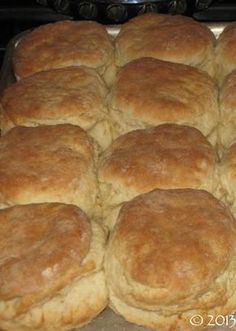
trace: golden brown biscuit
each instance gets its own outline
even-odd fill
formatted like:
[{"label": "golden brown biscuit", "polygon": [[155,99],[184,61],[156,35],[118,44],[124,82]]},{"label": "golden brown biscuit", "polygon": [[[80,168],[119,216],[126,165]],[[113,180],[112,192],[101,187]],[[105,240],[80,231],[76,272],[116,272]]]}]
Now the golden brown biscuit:
[{"label": "golden brown biscuit", "polygon": [[97,196],[97,181],[95,168],[96,156],[95,146],[92,139],[79,127],[67,124],[54,126],[41,126],[33,128],[21,127],[15,127],[0,138],[0,208],[19,204],[23,204],[47,202],[61,202],[74,204],[78,206],[90,215],[93,211],[95,207]]},{"label": "golden brown biscuit", "polygon": [[214,192],[218,183],[215,176],[216,166],[216,154],[213,148],[203,135],[196,128],[171,124],[164,124],[154,128],[141,130],[135,130],[116,139],[113,143],[101,156],[99,168],[99,182],[105,221],[109,227],[113,226],[119,209],[122,203],[131,199],[141,193],[147,192],[157,188],[169,189],[178,188],[190,188],[205,189],[211,192]]},{"label": "golden brown biscuit", "polygon": [[219,141],[221,148],[225,147],[229,147],[236,139],[236,70],[235,70],[225,78],[224,82],[221,87],[219,97],[220,110],[219,131]]},{"label": "golden brown biscuit", "polygon": [[236,69],[236,61],[235,50],[234,52],[236,45],[236,22],[235,22],[228,24],[220,35],[217,41],[215,59],[216,57],[216,76],[219,83],[221,85],[224,79],[229,73],[235,69]]},{"label": "golden brown biscuit", "polygon": [[115,83],[112,89],[109,103],[114,127],[113,131],[115,136],[123,134],[134,129],[150,127],[165,123],[174,123],[192,126],[197,128],[215,144],[216,137],[215,133],[219,115],[217,98],[218,92],[216,85],[210,77],[205,73],[195,68],[181,64],[172,63],[150,58],[143,58],[131,62],[121,69],[118,75]]},{"label": "golden brown biscuit", "polygon": [[148,13],[134,18],[122,25],[121,30],[116,40],[116,61],[118,66],[122,66],[134,59],[145,57],[151,57],[172,62],[182,63],[196,67],[208,72],[212,76],[214,76],[214,55],[215,37],[208,27],[195,21],[191,18],[177,15],[164,15],[153,13]]},{"label": "golden brown biscuit", "polygon": [[64,123],[68,123],[80,126],[87,131],[105,148],[111,141],[111,136],[106,105],[107,89],[97,73],[92,69],[84,67],[69,67],[60,69],[41,72],[21,80],[11,86],[5,90],[1,99],[2,110],[1,119],[1,128],[3,133],[15,126],[36,126],[42,124],[51,125]]},{"label": "golden brown biscuit", "polygon": [[66,330],[86,324],[107,305],[107,291],[102,266],[105,242],[105,236],[103,230],[94,222],[90,222],[86,215],[77,206],[53,203],[51,204],[35,204],[8,208],[0,211],[0,328],[5,330],[18,331],[27,331]]},{"label": "golden brown biscuit", "polygon": [[[130,322],[143,325],[151,329],[167,331],[174,330],[194,331],[203,329],[209,321],[209,316],[228,315],[234,313],[236,298],[236,222],[227,208],[210,194],[205,191],[188,189],[178,190],[157,190],[141,195],[127,203],[121,209],[116,226],[111,236],[106,255],[105,269],[111,308]],[[190,318],[196,315],[202,316],[202,324],[198,327],[191,325]]]},{"label": "golden brown biscuit", "polygon": [[40,26],[24,36],[17,46],[13,55],[13,61],[15,73],[18,78],[22,78],[33,74],[40,71],[71,66],[75,66],[84,65],[96,69],[105,79],[108,82],[112,81],[114,72],[114,56],[113,47],[109,36],[104,26],[96,22],[88,21],[59,21],[61,22],[52,23]]}]

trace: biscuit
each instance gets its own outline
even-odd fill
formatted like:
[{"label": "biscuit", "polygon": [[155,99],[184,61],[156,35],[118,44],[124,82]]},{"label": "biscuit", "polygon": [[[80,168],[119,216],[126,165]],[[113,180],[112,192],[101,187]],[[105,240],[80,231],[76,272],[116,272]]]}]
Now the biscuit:
[{"label": "biscuit", "polygon": [[95,70],[80,66],[82,67],[70,67],[40,72],[21,80],[4,90],[1,100],[2,109],[1,116],[1,128],[3,133],[15,126],[36,126],[41,124],[50,125],[66,123],[78,125],[90,133],[97,142],[105,148],[111,141],[111,135],[106,104],[107,88]]},{"label": "biscuit", "polygon": [[[186,331],[203,330],[209,322],[209,316],[213,315],[213,321],[219,315],[230,315],[235,311],[236,293],[236,224],[235,220],[226,207],[209,193],[205,191],[188,189],[170,190],[157,190],[141,195],[126,203],[122,208],[118,217],[117,224],[111,235],[105,258],[105,270],[109,293],[110,306],[116,312],[121,315],[127,320],[154,330],[182,330]],[[203,322],[197,327],[191,324],[190,319],[196,315],[200,316]]]},{"label": "biscuit", "polygon": [[236,139],[236,132],[235,134],[236,126],[236,95],[235,97],[236,89],[236,70],[235,70],[225,78],[224,82],[221,86],[219,96],[220,113],[219,128],[219,144],[222,149],[231,145]]},{"label": "biscuit", "polygon": [[227,25],[217,40],[216,51],[215,49],[216,67],[216,76],[218,81],[220,85],[223,83],[224,79],[229,73],[235,69],[236,69],[236,58],[234,50],[236,46],[236,24],[234,21],[233,23],[227,24]]},{"label": "biscuit", "polygon": [[139,194],[147,192],[157,188],[167,189],[182,188],[188,188],[205,189],[211,192],[214,192],[218,183],[216,175],[216,154],[213,148],[203,135],[196,128],[172,124],[164,124],[154,128],[139,130],[135,130],[117,138],[109,148],[101,155],[99,163],[99,183],[105,221],[109,227],[112,227],[121,204],[133,198]]},{"label": "biscuit", "polygon": [[107,82],[112,81],[114,73],[114,52],[111,40],[104,26],[96,22],[88,21],[59,21],[61,22],[52,23],[40,26],[29,33],[24,35],[18,44],[13,55],[13,59],[14,71],[17,78],[22,78],[33,74],[40,71],[71,66],[77,66],[84,65],[88,67],[96,69],[104,78]]},{"label": "biscuit", "polygon": [[218,106],[218,89],[212,79],[205,73],[195,68],[181,64],[172,63],[150,58],[145,58],[132,61],[121,69],[117,77],[109,98],[109,106],[113,125],[114,137],[125,133],[135,129],[145,128],[165,123],[173,123],[186,125],[195,127],[201,131],[214,145],[216,141],[216,129],[218,122],[219,113]]},{"label": "biscuit", "polygon": [[0,138],[0,208],[21,204],[25,204],[47,202],[59,202],[77,205],[90,216],[94,211],[97,199],[97,181],[95,165],[96,161],[96,146],[91,138],[79,127],[67,124],[52,126],[41,126],[33,128],[23,127],[16,127],[12,129]]},{"label": "biscuit", "polygon": [[102,229],[94,222],[90,222],[87,216],[77,206],[55,203],[45,203],[11,207],[0,211],[0,328],[5,330],[18,331],[38,331],[66,330],[86,324],[102,310],[107,306],[108,295],[105,281],[104,272],[102,268],[105,242],[106,238]]},{"label": "biscuit", "polygon": [[116,62],[119,67],[135,59],[145,57],[151,57],[172,62],[181,63],[193,66],[208,72],[213,78],[215,73],[214,62],[214,49],[216,40],[214,35],[207,26],[199,23],[188,17],[176,15],[164,15],[153,13],[148,13],[134,18],[122,25],[120,32],[116,40],[115,46],[116,50]]}]

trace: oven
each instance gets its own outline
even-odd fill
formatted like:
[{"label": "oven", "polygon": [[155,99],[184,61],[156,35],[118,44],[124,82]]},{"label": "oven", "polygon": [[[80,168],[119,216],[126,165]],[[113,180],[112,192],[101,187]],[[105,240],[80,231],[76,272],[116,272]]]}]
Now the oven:
[{"label": "oven", "polygon": [[24,0],[20,1],[14,0],[2,0],[0,3],[0,27],[1,31],[0,46],[0,61],[2,62],[7,44],[12,37],[25,30],[47,23],[66,19],[87,20],[95,20],[105,24],[120,24],[135,16],[148,12],[155,12],[177,14],[182,14],[191,16],[200,21],[231,21],[236,19],[236,2],[233,0],[151,0],[147,1],[143,0],[113,0],[115,1],[97,0],[92,1],[84,0]]}]

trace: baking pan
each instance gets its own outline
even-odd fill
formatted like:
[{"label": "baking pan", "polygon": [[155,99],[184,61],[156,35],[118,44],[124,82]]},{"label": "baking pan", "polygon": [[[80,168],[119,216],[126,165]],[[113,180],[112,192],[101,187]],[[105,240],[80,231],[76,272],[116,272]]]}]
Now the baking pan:
[{"label": "baking pan", "polygon": [[[12,61],[12,55],[14,51],[15,48],[19,42],[22,37],[23,36],[27,33],[29,33],[29,31],[25,31],[17,35],[12,39],[10,41],[7,46],[5,55],[0,75],[0,95],[2,94],[3,90],[11,84],[16,81],[16,79],[14,75]],[[212,30],[216,37],[217,38],[227,24],[228,23],[222,22],[216,23],[207,23],[207,26]],[[120,30],[120,25],[115,25],[117,26],[108,26],[107,29],[108,33],[114,38],[117,36]]]},{"label": "baking pan", "polygon": [[[149,331],[146,328],[127,322],[121,317],[112,312],[112,309],[107,308],[90,323],[84,327],[77,329],[73,329],[79,331]],[[17,35],[8,43],[2,67],[0,75],[0,96],[4,89],[16,81],[13,70],[12,60],[12,56],[15,48],[19,42],[22,37],[30,31],[26,31]],[[222,32],[227,23],[221,22],[217,23],[211,23],[207,24],[212,31],[217,38],[221,32]],[[222,327],[216,325],[215,327],[206,329],[206,330],[217,331],[236,331],[236,326],[231,325]],[[114,38],[116,37],[120,30],[120,26],[108,26],[107,29],[108,33]],[[220,318],[218,324],[220,324]],[[226,317],[225,321],[228,319]]]},{"label": "baking pan", "polygon": [[[103,312],[95,319],[89,324],[86,326],[79,329],[74,329],[77,331],[150,331],[152,330],[148,329],[126,322],[123,318],[115,314],[108,308]],[[229,316],[224,320],[229,322],[229,326],[225,327],[215,326],[212,328],[205,329],[205,331],[236,331],[236,327],[232,327],[233,324],[230,324],[229,319],[230,321],[230,316]],[[222,322],[224,317],[220,315],[219,316],[219,317],[215,322],[219,324],[219,326]],[[199,329],[196,326],[196,331]],[[232,321],[234,321],[234,319],[232,316]],[[209,323],[211,324],[210,321],[209,319]],[[180,331],[184,331],[186,330],[182,330]],[[212,325],[214,324],[213,322]]]}]

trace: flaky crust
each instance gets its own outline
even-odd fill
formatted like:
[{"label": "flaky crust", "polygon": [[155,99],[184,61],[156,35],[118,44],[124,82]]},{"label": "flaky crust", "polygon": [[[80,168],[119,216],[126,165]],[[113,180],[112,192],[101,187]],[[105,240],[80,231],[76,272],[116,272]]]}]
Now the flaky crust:
[{"label": "flaky crust", "polygon": [[71,203],[78,206],[90,215],[93,211],[97,197],[97,181],[95,168],[96,156],[95,143],[80,127],[66,124],[51,126],[41,126],[33,128],[21,127],[15,127],[0,138],[0,207],[2,208],[18,204],[24,204],[44,202],[56,202]]},{"label": "flaky crust", "polygon": [[13,57],[13,61],[15,73],[18,78],[26,77],[40,71],[44,71],[49,69],[66,67],[76,65],[84,65],[95,69],[109,81],[114,59],[113,47],[108,34],[104,26],[96,22],[88,21],[59,21],[61,22],[52,23],[40,26],[29,33],[22,38],[17,46]]},{"label": "flaky crust", "polygon": [[236,68],[236,58],[234,50],[235,50],[236,44],[236,24],[234,21],[233,23],[227,24],[227,25],[217,40],[216,51],[215,55],[216,61],[216,76],[219,83],[221,85],[227,75]]},{"label": "flaky crust", "polygon": [[219,132],[219,141],[221,149],[229,146],[236,141],[236,98],[235,94],[236,88],[236,70],[235,70],[227,76],[224,81],[220,89],[219,99],[220,109]]},{"label": "flaky crust", "polygon": [[106,104],[107,89],[104,83],[95,70],[80,66],[82,67],[71,67],[41,72],[21,80],[11,86],[5,90],[1,99],[2,110],[1,119],[1,129],[3,134],[14,126],[36,126],[42,124],[51,125],[64,123],[68,123],[80,126],[87,131],[105,148],[111,141],[111,137]]},{"label": "flaky crust", "polygon": [[[105,267],[110,297],[111,307],[121,314],[129,321],[147,326],[155,330],[193,330],[189,318],[195,314],[202,315],[204,319],[210,314],[230,314],[235,310],[236,290],[236,222],[226,207],[206,191],[186,189],[184,190],[157,190],[141,195],[127,203],[121,209],[116,226],[112,233],[106,255]],[[205,322],[199,329],[203,329]]]},{"label": "flaky crust", "polygon": [[[190,188],[205,189],[213,193],[217,184],[215,175],[216,167],[216,154],[213,148],[203,135],[196,128],[172,124],[164,124],[154,128],[139,130],[135,130],[116,139],[113,143],[101,156],[99,164],[99,182],[103,205],[104,213],[108,212],[110,208],[117,206],[141,193],[144,193],[156,188],[170,189],[177,188]],[[109,220],[108,223],[113,223],[114,220]]]},{"label": "flaky crust", "polygon": [[134,18],[122,25],[121,30],[116,40],[116,62],[118,66],[122,66],[134,59],[145,57],[151,57],[173,62],[182,63],[196,67],[208,72],[212,76],[214,76],[214,54],[215,38],[213,34],[207,26],[199,23],[190,18],[176,15],[164,15],[153,13],[148,13]]},{"label": "flaky crust", "polygon": [[0,211],[0,328],[8,330],[65,330],[81,324],[85,324],[103,309],[107,302],[107,292],[102,268],[105,240],[104,231],[94,222],[90,222],[86,215],[76,206],[55,203],[53,204],[37,204],[11,207]]},{"label": "flaky crust", "polygon": [[150,58],[143,58],[131,62],[122,68],[119,73],[112,89],[109,103],[114,125],[114,135],[119,135],[138,128],[144,128],[157,125],[168,122],[192,126],[197,128],[214,143],[215,139],[215,131],[218,121],[218,115],[217,88],[214,82],[208,75],[197,69],[189,66],[162,61]]}]

